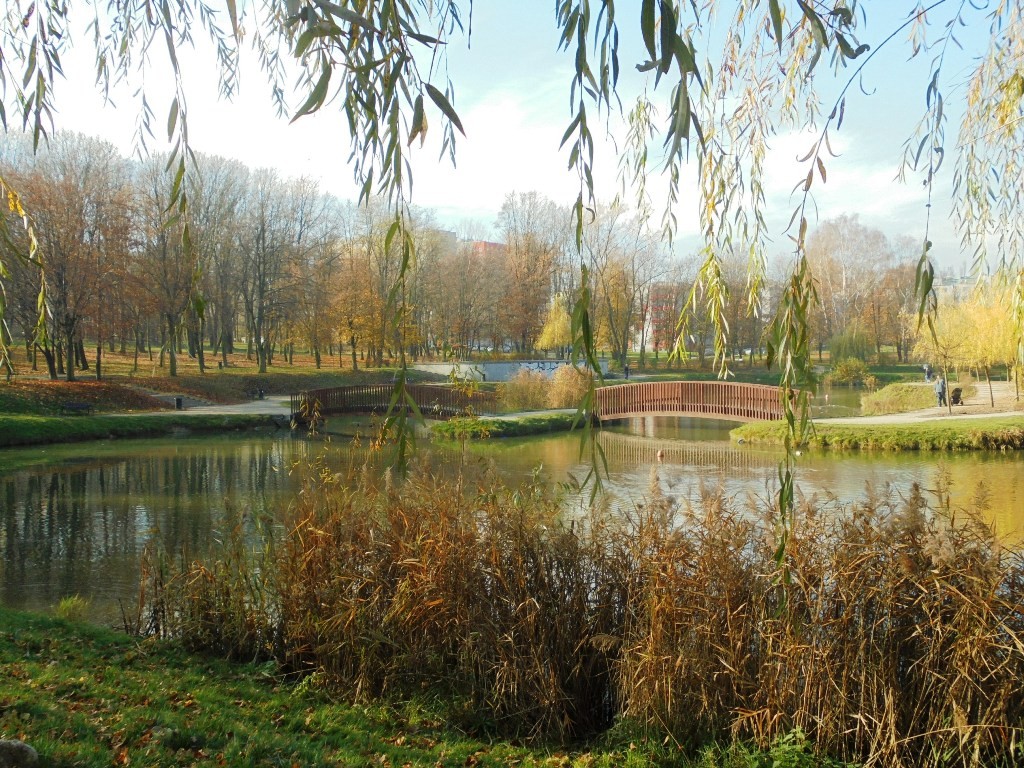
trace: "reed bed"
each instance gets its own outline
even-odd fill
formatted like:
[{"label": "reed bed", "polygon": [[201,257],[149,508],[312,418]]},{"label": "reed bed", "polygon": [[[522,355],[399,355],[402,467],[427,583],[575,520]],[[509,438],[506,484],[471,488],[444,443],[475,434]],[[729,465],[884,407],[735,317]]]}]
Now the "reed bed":
[{"label": "reed bed", "polygon": [[774,521],[712,489],[681,505],[662,496],[653,482],[650,497],[626,516],[612,516],[599,507],[571,517],[540,487],[514,491],[489,482],[441,481],[425,475],[376,488],[364,474],[343,478],[315,471],[291,510],[287,532],[276,545],[252,552],[237,538],[219,564],[152,567],[139,627],[181,639],[191,647],[229,655],[273,659],[286,671],[309,677],[356,700],[437,689],[506,733],[563,739],[591,735],[623,719],[688,748],[738,738],[766,747],[797,732],[824,755],[884,766],[1010,765],[1023,758],[1018,742],[1024,720],[1024,562],[967,513],[954,520],[932,513],[920,491],[906,498],[874,497],[834,515],[799,509],[780,558]]}]

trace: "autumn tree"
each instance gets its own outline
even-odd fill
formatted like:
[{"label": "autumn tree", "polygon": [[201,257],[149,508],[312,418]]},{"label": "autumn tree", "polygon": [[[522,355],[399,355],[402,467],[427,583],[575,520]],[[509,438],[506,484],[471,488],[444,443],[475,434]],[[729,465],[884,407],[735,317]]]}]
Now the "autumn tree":
[{"label": "autumn tree", "polygon": [[984,281],[978,285],[970,297],[961,304],[963,320],[970,324],[961,331],[970,338],[970,344],[964,349],[962,363],[983,371],[988,385],[991,406],[995,406],[991,375],[992,367],[1006,365],[1008,376],[1017,363],[1020,337],[1015,328],[1012,315],[1010,290],[1004,285],[995,284],[991,281]]},{"label": "autumn tree", "polygon": [[242,223],[241,216],[250,176],[248,168],[236,161],[214,156],[200,156],[201,173],[194,189],[190,215],[193,240],[202,257],[201,281],[199,286],[203,314],[193,313],[199,327],[192,331],[198,338],[197,355],[202,362],[203,342],[208,325],[213,354],[220,354],[221,364],[226,366],[234,349],[234,338],[241,294],[243,258],[241,232]]},{"label": "autumn tree", "polygon": [[558,207],[536,192],[507,194],[499,216],[499,223],[505,244],[504,289],[501,299],[501,309],[505,326],[517,350],[524,352],[532,349],[543,324],[545,312],[550,302],[554,269],[562,240],[563,223],[558,221]]},{"label": "autumn tree", "polygon": [[558,350],[559,357],[563,357],[565,351],[571,344],[571,320],[568,310],[565,296],[559,293],[554,296],[544,325],[536,344],[542,350]]},{"label": "autumn tree", "polygon": [[170,206],[169,185],[165,158],[156,157],[146,162],[137,170],[135,195],[137,259],[135,277],[137,282],[150,296],[162,327],[161,364],[166,353],[169,376],[178,376],[177,361],[184,315],[195,295],[196,280],[200,256],[191,241],[182,237],[183,220],[174,218],[168,211]]},{"label": "autumn tree", "polygon": [[26,201],[32,207],[46,292],[47,322],[52,337],[59,344],[53,353],[44,338],[42,349],[52,375],[63,367],[68,381],[76,380],[76,367],[87,367],[81,333],[90,318],[97,332],[102,334],[105,305],[114,294],[108,278],[109,257],[127,249],[127,201],[123,180],[126,175],[125,163],[112,144],[78,134],[60,133],[53,137],[45,151],[30,159],[21,182]]},{"label": "autumn tree", "polygon": [[[969,365],[973,341],[966,331],[972,326],[972,319],[964,302],[945,303],[934,319],[931,328],[918,327],[916,342],[913,349],[915,357],[926,362],[936,364],[943,379],[948,381],[949,372],[959,367]],[[947,398],[947,407],[951,412],[951,398]]]}]

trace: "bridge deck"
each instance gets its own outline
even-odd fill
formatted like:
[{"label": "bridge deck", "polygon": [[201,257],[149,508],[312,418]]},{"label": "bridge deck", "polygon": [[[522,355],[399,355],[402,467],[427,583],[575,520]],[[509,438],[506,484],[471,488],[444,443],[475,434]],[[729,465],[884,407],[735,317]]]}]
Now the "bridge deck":
[{"label": "bridge deck", "polygon": [[[290,396],[290,411],[294,419],[306,420],[311,407],[315,402],[317,411],[321,416],[350,412],[385,412],[391,408],[395,394],[395,386],[388,384],[374,385],[346,386],[305,391]],[[426,418],[448,418],[469,413],[494,413],[496,405],[496,398],[493,392],[468,391],[461,388],[438,385],[414,385],[405,386],[406,397],[412,400]],[[409,407],[409,401],[397,403],[398,407]]]},{"label": "bridge deck", "polygon": [[594,413],[600,420],[606,420],[655,415],[677,415],[745,421],[782,419],[785,415],[780,388],[766,385],[713,381],[678,381],[674,382],[646,382],[625,384],[602,388],[597,391],[597,406]]}]

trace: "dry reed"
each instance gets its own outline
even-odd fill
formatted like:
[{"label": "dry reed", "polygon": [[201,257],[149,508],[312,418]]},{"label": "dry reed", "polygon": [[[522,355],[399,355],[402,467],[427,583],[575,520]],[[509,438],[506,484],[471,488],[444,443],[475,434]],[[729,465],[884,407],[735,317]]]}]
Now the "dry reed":
[{"label": "dry reed", "polygon": [[735,737],[766,746],[795,731],[806,735],[816,749],[838,758],[888,766],[1012,764],[1021,753],[1017,744],[1024,713],[1023,568],[1020,555],[1003,548],[970,516],[954,522],[930,512],[920,491],[907,498],[875,497],[835,515],[797,514],[781,565],[775,558],[775,529],[712,489],[682,508],[652,489],[649,499],[621,518],[596,510],[567,522],[558,502],[536,487],[521,490],[420,477],[376,491],[357,479],[315,474],[291,511],[290,530],[276,550],[251,558],[238,547],[216,566],[191,565],[161,584],[147,603],[161,619],[160,630],[217,653],[272,657],[288,670],[321,678],[356,699],[442,686],[509,733],[566,737],[595,733],[620,717],[692,746]]}]

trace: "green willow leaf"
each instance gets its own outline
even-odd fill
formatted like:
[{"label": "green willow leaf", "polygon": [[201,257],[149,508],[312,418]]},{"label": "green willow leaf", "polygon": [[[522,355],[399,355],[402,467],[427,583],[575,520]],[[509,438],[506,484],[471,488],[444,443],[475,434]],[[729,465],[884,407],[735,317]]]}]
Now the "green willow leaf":
[{"label": "green willow leaf", "polygon": [[325,61],[322,65],[321,74],[313,90],[310,94],[306,101],[298,110],[290,122],[295,122],[298,118],[316,111],[322,106],[326,99],[333,69]]},{"label": "green willow leaf", "polygon": [[444,114],[453,125],[465,136],[465,132],[460,119],[449,101],[441,91],[429,83],[424,83],[426,90],[431,99],[435,104]]},{"label": "green willow leaf", "polygon": [[417,136],[420,136],[421,147],[426,137],[427,124],[423,107],[423,99],[422,94],[418,94],[415,100],[412,121],[407,144],[410,146]]},{"label": "green willow leaf", "polygon": [[777,42],[779,52],[781,53],[783,42],[782,15],[779,0],[769,0],[769,11],[771,19],[774,36]]}]

